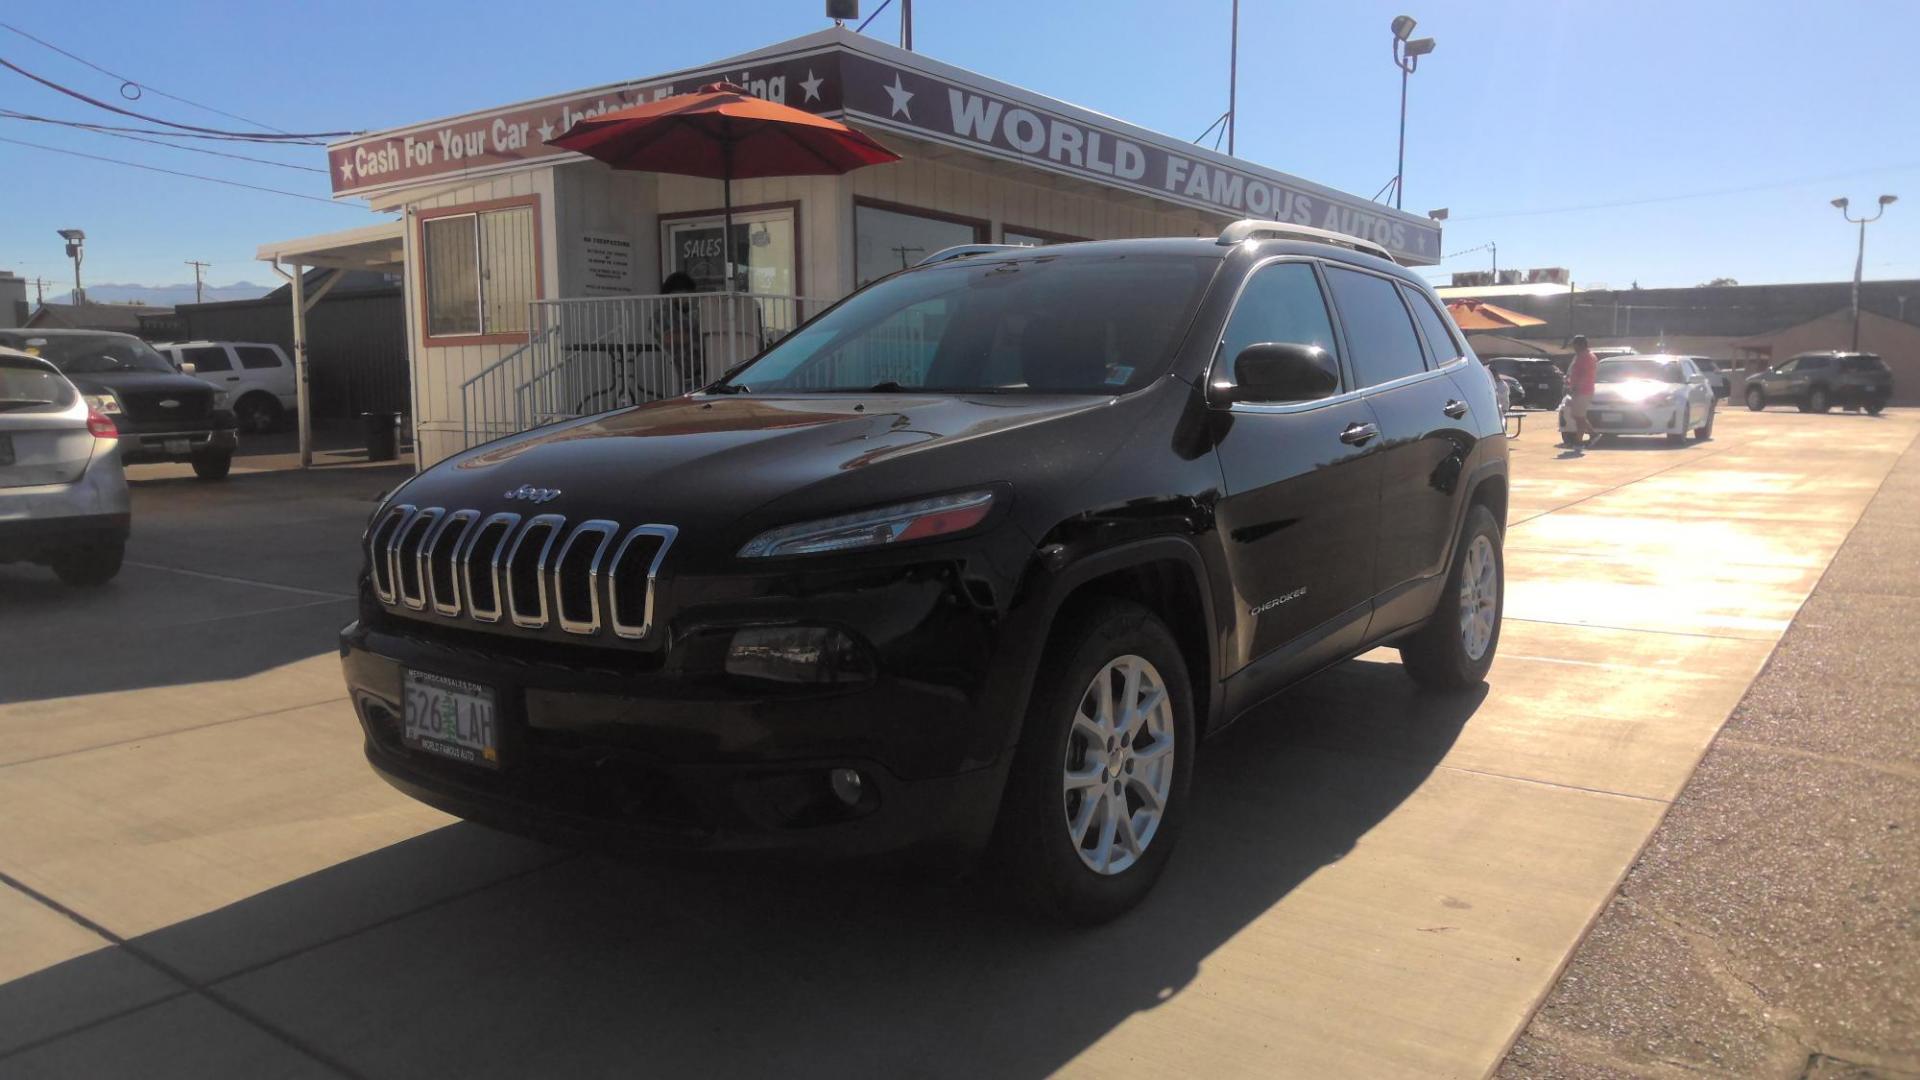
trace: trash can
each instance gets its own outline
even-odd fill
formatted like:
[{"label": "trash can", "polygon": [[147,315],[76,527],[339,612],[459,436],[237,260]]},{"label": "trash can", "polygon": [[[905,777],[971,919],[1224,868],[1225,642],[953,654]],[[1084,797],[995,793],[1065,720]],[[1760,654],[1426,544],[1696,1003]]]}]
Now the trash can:
[{"label": "trash can", "polygon": [[368,461],[389,461],[397,459],[399,452],[399,434],[402,417],[399,412],[373,412],[363,414]]}]

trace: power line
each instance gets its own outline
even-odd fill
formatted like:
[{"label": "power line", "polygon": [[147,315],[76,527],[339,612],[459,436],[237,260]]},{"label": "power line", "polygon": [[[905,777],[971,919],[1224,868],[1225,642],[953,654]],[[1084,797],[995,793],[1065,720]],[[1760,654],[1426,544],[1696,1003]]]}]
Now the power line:
[{"label": "power line", "polygon": [[262,133],[236,132],[177,123],[110,104],[35,74],[1,57],[0,65],[58,92],[109,111],[180,130],[232,136],[244,136],[260,141],[305,140],[353,135],[357,132],[345,131],[270,135]]},{"label": "power line", "polygon": [[1636,206],[1763,191],[1786,189],[1880,173],[1905,171],[1920,168],[1920,162],[1909,162],[1776,182],[1698,191],[1688,193],[1558,207],[1511,211],[1488,214],[1453,216],[1453,222],[1492,220],[1506,218],[1534,216]]},{"label": "power line", "polygon": [[0,108],[0,117],[96,131],[129,133],[160,136],[173,139],[192,139],[208,141],[243,142],[276,146],[300,146],[323,147],[324,143],[316,141],[266,140],[251,136],[208,134],[115,125],[98,124],[49,117]]},{"label": "power line", "polygon": [[[129,100],[137,100],[143,91],[150,91],[161,96],[201,110],[284,134],[284,130],[265,123],[199,103],[167,92],[112,71],[8,23],[0,22],[0,26],[109,77],[121,80],[120,93]],[[125,93],[128,86],[134,87],[135,93],[130,96]]]},{"label": "power line", "polygon": [[[193,152],[287,169],[322,174],[326,174],[328,170],[316,167],[293,164],[264,158],[166,142],[161,139],[144,137],[81,123],[67,122],[68,126],[95,133],[177,150]],[[18,119],[39,119],[11,113],[7,110],[0,110],[0,117]],[[63,123],[59,121],[47,121],[54,123]]]},{"label": "power line", "polygon": [[864,32],[867,26],[882,12],[888,7],[892,0],[884,0],[856,29],[855,33],[860,33]]},{"label": "power line", "polygon": [[92,160],[181,177],[200,180],[257,191],[282,195],[334,206],[346,206],[331,199],[215,177],[164,168],[3,137],[0,137],[0,143],[8,143]]}]

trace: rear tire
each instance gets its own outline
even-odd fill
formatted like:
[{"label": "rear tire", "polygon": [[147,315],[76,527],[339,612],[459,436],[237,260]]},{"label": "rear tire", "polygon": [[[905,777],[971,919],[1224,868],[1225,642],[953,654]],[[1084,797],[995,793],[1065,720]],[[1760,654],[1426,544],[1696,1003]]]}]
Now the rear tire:
[{"label": "rear tire", "polygon": [[125,545],[124,538],[108,541],[98,541],[63,551],[54,557],[51,564],[53,570],[63,583],[77,587],[97,587],[113,579],[121,569],[124,557]]},{"label": "rear tire", "polygon": [[[1023,902],[1045,919],[1089,926],[1109,921],[1137,905],[1154,886],[1176,844],[1188,801],[1196,732],[1191,684],[1181,650],[1164,624],[1148,609],[1130,602],[1103,599],[1066,618],[1050,645],[1030,702],[998,816],[993,844]],[[1137,703],[1148,705],[1131,735],[1115,730]],[[1136,686],[1138,697],[1128,703],[1126,687]],[[1155,683],[1164,706],[1153,706]],[[1156,818],[1149,797],[1160,800]]]},{"label": "rear tire", "polygon": [[1886,405],[1885,401],[1874,401],[1865,405],[1864,409],[1867,414],[1875,416],[1881,415]]},{"label": "rear tire", "polygon": [[1439,602],[1427,624],[1398,646],[1407,674],[1422,687],[1434,690],[1462,690],[1483,682],[1498,648],[1504,602],[1504,566],[1500,525],[1486,507],[1476,504],[1471,509]]},{"label": "rear tire", "polygon": [[192,456],[191,463],[196,477],[204,481],[217,481],[225,479],[230,472],[233,453],[230,449],[217,452],[196,454]]},{"label": "rear tire", "polygon": [[1747,407],[1752,411],[1758,412],[1764,410],[1767,403],[1764,391],[1755,387],[1747,390],[1745,397]]},{"label": "rear tire", "polygon": [[1830,397],[1827,390],[1822,387],[1815,387],[1809,391],[1806,401],[1805,411],[1823,414],[1828,412],[1831,407]]}]

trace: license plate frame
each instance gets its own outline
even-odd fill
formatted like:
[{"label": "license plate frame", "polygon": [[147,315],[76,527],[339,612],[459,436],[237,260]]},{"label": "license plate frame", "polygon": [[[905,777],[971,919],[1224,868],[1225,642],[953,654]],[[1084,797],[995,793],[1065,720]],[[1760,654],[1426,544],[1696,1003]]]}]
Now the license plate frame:
[{"label": "license plate frame", "polygon": [[174,455],[188,454],[191,449],[191,440],[186,438],[171,438],[163,440],[162,444],[164,452]]},{"label": "license plate frame", "polygon": [[0,433],[0,466],[9,466],[15,464],[16,458],[14,443],[11,434]]},{"label": "license plate frame", "polygon": [[1614,423],[1621,422],[1624,418],[1623,414],[1613,411],[1593,410],[1590,417],[1597,422],[1606,423]]},{"label": "license plate frame", "polygon": [[402,679],[402,744],[411,750],[471,766],[493,770],[500,770],[500,694],[495,688],[467,680],[405,668]]}]

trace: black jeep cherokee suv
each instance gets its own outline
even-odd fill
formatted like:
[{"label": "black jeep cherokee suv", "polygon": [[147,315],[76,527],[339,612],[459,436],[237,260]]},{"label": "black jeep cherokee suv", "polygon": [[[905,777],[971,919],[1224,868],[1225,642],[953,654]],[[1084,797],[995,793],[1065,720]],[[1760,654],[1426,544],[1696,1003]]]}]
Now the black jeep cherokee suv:
[{"label": "black jeep cherokee suv", "polygon": [[1507,452],[1491,381],[1420,279],[1352,241],[1244,221],[1219,238],[1112,241],[974,254],[900,272],[857,292],[703,392],[513,435],[440,462],[391,494],[370,522],[359,618],[341,633],[345,672],[374,767],[398,788],[458,816],[567,843],[718,850],[801,848],[866,853],[907,847],[996,848],[1022,890],[1046,910],[1082,922],[1112,917],[1142,898],[1162,869],[1184,821],[1197,742],[1305,676],[1385,642],[1396,645],[1415,680],[1441,689],[1477,683],[1491,664],[1500,631]]},{"label": "black jeep cherokee suv", "polygon": [[54,364],[79,389],[93,407],[112,420],[118,429],[121,458],[126,463],[169,461],[191,463],[197,478],[218,481],[228,476],[237,443],[237,423],[224,392],[179,371],[147,342],[128,334],[100,331],[31,329],[0,329],[0,346],[24,350]]}]

